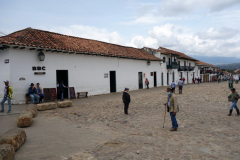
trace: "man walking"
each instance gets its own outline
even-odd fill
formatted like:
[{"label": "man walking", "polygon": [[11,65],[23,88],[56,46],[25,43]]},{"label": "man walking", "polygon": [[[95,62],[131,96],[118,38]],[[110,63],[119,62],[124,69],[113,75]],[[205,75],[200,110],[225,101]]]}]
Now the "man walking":
[{"label": "man walking", "polygon": [[4,80],[5,85],[4,92],[4,96],[1,102],[1,111],[0,112],[4,112],[4,105],[5,101],[8,101],[9,109],[7,113],[10,113],[11,111],[11,102],[13,91],[11,86],[9,86],[9,82],[7,79],[5,82]]},{"label": "man walking", "polygon": [[182,79],[179,79],[178,84],[179,90],[179,94],[182,94],[183,84],[183,83]]},{"label": "man walking", "polygon": [[176,85],[174,81],[172,81],[171,86],[173,93],[175,93],[175,89]]},{"label": "man walking", "polygon": [[176,117],[177,112],[179,111],[177,102],[177,98],[173,92],[172,94],[172,90],[171,88],[167,88],[166,93],[167,91],[168,96],[168,100],[166,104],[165,102],[164,105],[168,105],[166,106],[169,107],[169,110],[171,118],[172,124],[172,129],[169,131],[177,131],[178,126],[177,122]]},{"label": "man walking", "polygon": [[128,94],[129,88],[125,88],[125,91],[123,93],[122,98],[124,105],[124,111],[125,115],[129,115],[128,112],[129,104],[131,101],[129,93]]},{"label": "man walking", "polygon": [[232,92],[233,93],[228,96],[229,101],[233,102],[232,103],[231,108],[230,106],[230,110],[228,116],[232,116],[231,115],[234,107],[236,110],[238,116],[240,114],[239,111],[238,107],[237,106],[238,99],[240,98],[239,94],[235,91],[235,88],[232,88],[231,90]]}]

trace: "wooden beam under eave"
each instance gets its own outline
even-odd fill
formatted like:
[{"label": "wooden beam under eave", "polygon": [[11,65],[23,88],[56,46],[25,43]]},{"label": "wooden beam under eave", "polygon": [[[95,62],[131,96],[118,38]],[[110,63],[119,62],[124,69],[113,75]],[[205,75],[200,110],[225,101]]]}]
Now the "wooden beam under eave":
[{"label": "wooden beam under eave", "polygon": [[37,48],[30,48],[30,50],[35,50]]},{"label": "wooden beam under eave", "polygon": [[50,50],[53,52],[57,52],[57,50]]},{"label": "wooden beam under eave", "polygon": [[19,47],[17,46],[12,47],[15,49]]},{"label": "wooden beam under eave", "polygon": [[46,51],[47,52],[52,50],[50,49],[48,49],[44,51]]},{"label": "wooden beam under eave", "polygon": [[74,51],[70,51],[69,54],[74,54],[75,52]]},{"label": "wooden beam under eave", "polygon": [[20,49],[25,49],[25,47],[20,47]]},{"label": "wooden beam under eave", "polygon": [[59,51],[56,52],[63,52],[61,51],[57,50]]},{"label": "wooden beam under eave", "polygon": [[68,51],[63,51],[63,53],[68,53]]}]

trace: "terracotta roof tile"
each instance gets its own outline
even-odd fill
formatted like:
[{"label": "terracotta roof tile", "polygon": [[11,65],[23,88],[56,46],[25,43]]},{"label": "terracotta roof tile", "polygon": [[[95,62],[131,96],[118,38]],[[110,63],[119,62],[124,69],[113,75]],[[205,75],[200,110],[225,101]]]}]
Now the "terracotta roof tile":
[{"label": "terracotta roof tile", "polygon": [[130,58],[137,59],[145,60],[162,61],[162,60],[150,54],[143,49],[139,49],[131,47],[122,46],[114,44],[88,39],[64,35],[47,31],[39,30],[37,29],[28,28],[12,33],[6,36],[0,37],[0,44],[18,45],[30,47],[38,47],[48,49],[53,49],[71,51],[77,52],[92,53],[100,54],[108,56],[114,56]]},{"label": "terracotta roof tile", "polygon": [[195,61],[199,61],[198,60],[186,55],[186,54],[179,52],[168,49],[167,48],[159,47],[158,50],[165,51],[165,54],[172,54],[180,56],[179,57],[179,58],[191,60]]},{"label": "terracotta roof tile", "polygon": [[209,64],[201,61],[197,61],[194,63],[201,65],[215,67],[211,64]]}]

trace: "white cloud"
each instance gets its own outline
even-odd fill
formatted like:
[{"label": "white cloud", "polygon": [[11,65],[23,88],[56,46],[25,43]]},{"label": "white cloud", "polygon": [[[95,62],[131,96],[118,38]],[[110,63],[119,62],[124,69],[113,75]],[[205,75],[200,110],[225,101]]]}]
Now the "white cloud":
[{"label": "white cloud", "polygon": [[188,55],[193,55],[218,56],[231,56],[236,57],[240,52],[240,38],[236,36],[238,32],[233,29],[229,28],[225,28],[223,27],[218,31],[212,28],[211,28],[206,32],[200,31],[205,36],[199,36],[191,31],[190,29],[180,26],[168,23],[167,24],[153,27],[148,33],[148,37],[136,36],[132,38],[131,43],[127,44],[127,45],[135,47],[141,48],[145,46],[157,49],[159,47],[165,47],[177,51],[182,52]]},{"label": "white cloud", "polygon": [[54,27],[50,28],[43,26],[39,27],[42,29],[50,31],[72,36],[84,38],[97,40],[112,43],[122,45],[125,43],[117,32],[109,32],[107,29],[103,28],[100,29],[95,27],[90,26],[76,25],[71,25],[67,27]]},{"label": "white cloud", "polygon": [[[209,16],[210,16],[214,14],[214,18],[217,18],[222,16],[220,13],[225,11],[228,10],[228,12],[236,12],[240,6],[240,0],[186,0],[162,0],[161,2],[153,4],[138,4],[139,8],[136,11],[136,15],[132,18],[134,19],[126,22],[122,22],[122,24],[132,25],[137,24],[155,24],[168,21],[184,20],[189,19],[196,19],[200,17]],[[239,14],[237,13],[233,13],[237,16],[234,16],[239,18]]]},{"label": "white cloud", "polygon": [[222,27],[219,31],[213,28],[210,28],[209,30],[202,32],[204,31],[200,31],[196,33],[196,37],[197,36],[201,39],[229,39],[235,37],[239,32],[238,30],[225,27]]}]

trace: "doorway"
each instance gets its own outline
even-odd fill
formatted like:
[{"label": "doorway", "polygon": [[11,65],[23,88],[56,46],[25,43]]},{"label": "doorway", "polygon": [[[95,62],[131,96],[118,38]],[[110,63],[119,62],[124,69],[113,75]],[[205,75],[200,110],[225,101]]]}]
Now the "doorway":
[{"label": "doorway", "polygon": [[163,75],[163,73],[161,73],[161,82],[162,86],[164,86]]},{"label": "doorway", "polygon": [[167,73],[167,85],[169,85],[169,73]]},{"label": "doorway", "polygon": [[187,84],[188,82],[188,71],[187,73]]},{"label": "doorway", "polygon": [[[61,82],[63,82],[63,83],[66,87],[69,86],[68,81],[68,70],[56,70],[56,78],[60,85]],[[68,98],[68,88],[65,88],[64,91],[64,98]]]},{"label": "doorway", "polygon": [[116,71],[110,71],[110,92],[116,92]]},{"label": "doorway", "polygon": [[142,72],[138,72],[138,77],[139,89],[143,89],[143,83]]},{"label": "doorway", "polygon": [[181,80],[183,77],[183,72],[181,72]]},{"label": "doorway", "polygon": [[173,71],[172,76],[172,81],[175,82],[175,76]]},{"label": "doorway", "polygon": [[193,79],[195,79],[195,72],[193,72]]},{"label": "doorway", "polygon": [[154,87],[158,86],[157,85],[157,76],[155,71],[154,73]]}]

